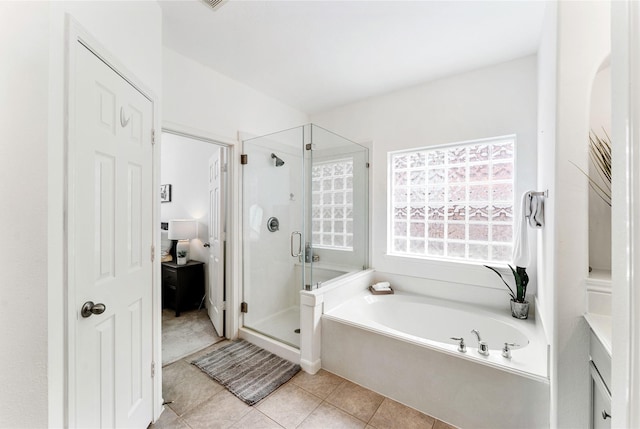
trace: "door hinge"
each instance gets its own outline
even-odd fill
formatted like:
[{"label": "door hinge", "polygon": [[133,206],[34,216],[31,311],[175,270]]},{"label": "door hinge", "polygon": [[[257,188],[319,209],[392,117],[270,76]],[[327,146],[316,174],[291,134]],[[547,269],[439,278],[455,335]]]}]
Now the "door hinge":
[{"label": "door hinge", "polygon": [[240,155],[241,161],[241,165],[245,165],[248,164],[248,155],[246,154],[242,154]]},{"label": "door hinge", "polygon": [[151,377],[154,378],[155,376],[155,362],[152,362],[151,365]]},{"label": "door hinge", "polygon": [[224,163],[222,166],[221,170],[223,173],[227,173],[228,167],[227,168],[227,163]]},{"label": "door hinge", "polygon": [[242,302],[240,308],[241,312],[243,313],[247,313],[248,311],[248,304],[246,302]]},{"label": "door hinge", "polygon": [[227,311],[227,303],[228,302],[224,301],[221,304],[221,310],[225,311],[226,309]]},{"label": "door hinge", "polygon": [[151,132],[151,141],[152,145],[155,145],[155,129],[152,129]]},{"label": "door hinge", "polygon": [[151,262],[154,262],[155,256],[155,246],[153,245],[151,245]]},{"label": "door hinge", "polygon": [[368,162],[365,164],[366,168],[370,168],[370,163]]}]

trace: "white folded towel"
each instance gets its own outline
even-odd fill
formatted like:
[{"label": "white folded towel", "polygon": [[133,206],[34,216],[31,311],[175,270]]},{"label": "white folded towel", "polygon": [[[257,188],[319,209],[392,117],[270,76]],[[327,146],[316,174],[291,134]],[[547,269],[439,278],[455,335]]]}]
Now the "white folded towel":
[{"label": "white folded towel", "polygon": [[388,282],[378,282],[380,283],[373,284],[372,287],[375,291],[386,291],[391,290],[390,283]]},{"label": "white folded towel", "polygon": [[528,241],[528,231],[527,226],[528,222],[526,218],[529,212],[527,206],[529,202],[530,195],[532,191],[527,191],[522,195],[521,204],[521,209],[515,218],[516,226],[516,231],[513,252],[513,258],[512,263],[517,267],[528,267],[530,261],[530,257]]}]

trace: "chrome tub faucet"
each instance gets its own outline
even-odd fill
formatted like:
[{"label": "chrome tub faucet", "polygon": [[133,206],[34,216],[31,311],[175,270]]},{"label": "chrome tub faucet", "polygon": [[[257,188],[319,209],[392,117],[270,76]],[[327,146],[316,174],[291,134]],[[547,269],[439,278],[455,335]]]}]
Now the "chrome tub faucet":
[{"label": "chrome tub faucet", "polygon": [[476,335],[478,342],[478,353],[482,355],[487,356],[489,355],[489,348],[487,342],[481,340],[480,332],[476,329],[474,329],[470,332]]}]

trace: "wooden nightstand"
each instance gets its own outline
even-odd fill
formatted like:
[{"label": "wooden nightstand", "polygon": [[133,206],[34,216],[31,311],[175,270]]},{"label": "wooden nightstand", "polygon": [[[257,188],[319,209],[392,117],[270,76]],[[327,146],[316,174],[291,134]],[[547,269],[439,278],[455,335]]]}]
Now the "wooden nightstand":
[{"label": "wooden nightstand", "polygon": [[175,316],[178,317],[182,311],[199,306],[205,293],[204,280],[204,262],[191,260],[184,265],[179,265],[174,262],[162,262],[162,296],[163,308],[171,308],[175,310]]}]

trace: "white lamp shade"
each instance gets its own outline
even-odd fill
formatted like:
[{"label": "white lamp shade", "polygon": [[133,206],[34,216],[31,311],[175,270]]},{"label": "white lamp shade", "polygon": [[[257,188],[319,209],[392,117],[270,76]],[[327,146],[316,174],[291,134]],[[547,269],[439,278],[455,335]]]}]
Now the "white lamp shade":
[{"label": "white lamp shade", "polygon": [[170,220],[168,228],[168,239],[175,240],[184,240],[193,239],[197,237],[197,222],[194,220],[179,220]]}]

